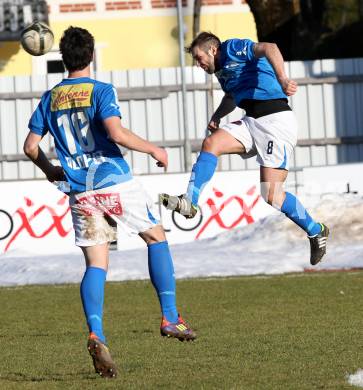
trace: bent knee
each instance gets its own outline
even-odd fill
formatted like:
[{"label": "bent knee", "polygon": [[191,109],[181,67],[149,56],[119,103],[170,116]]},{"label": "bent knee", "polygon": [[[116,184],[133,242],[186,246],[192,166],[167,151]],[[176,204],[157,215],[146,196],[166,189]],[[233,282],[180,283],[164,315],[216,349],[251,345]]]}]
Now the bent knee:
[{"label": "bent knee", "polygon": [[266,183],[262,184],[261,185],[261,196],[266,203],[267,203],[271,206],[279,210],[281,209],[283,202],[285,198],[285,191],[280,187],[276,186],[272,186],[266,185]]},{"label": "bent knee", "polygon": [[209,136],[205,138],[202,144],[202,151],[208,152],[218,156],[220,155],[220,151],[218,147],[218,143],[216,137],[210,136]]},{"label": "bent knee", "polygon": [[271,192],[263,193],[261,190],[261,196],[265,202],[272,206],[273,206],[274,200],[273,194],[269,193]]},{"label": "bent knee", "polygon": [[156,225],[156,226],[144,232],[138,234],[144,240],[147,245],[150,245],[159,242],[166,241],[165,231],[161,225]]}]

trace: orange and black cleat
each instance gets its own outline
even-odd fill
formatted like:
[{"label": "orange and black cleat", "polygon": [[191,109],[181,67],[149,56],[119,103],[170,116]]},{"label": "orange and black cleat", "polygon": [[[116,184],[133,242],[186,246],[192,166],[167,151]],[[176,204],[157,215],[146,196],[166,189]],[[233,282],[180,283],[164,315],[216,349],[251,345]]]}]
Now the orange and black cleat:
[{"label": "orange and black cleat", "polygon": [[169,337],[176,338],[180,341],[192,341],[196,339],[197,335],[183,319],[179,314],[177,323],[169,322],[164,316],[161,323],[160,330],[161,336],[165,337]]},{"label": "orange and black cleat", "polygon": [[108,348],[95,334],[91,332],[88,339],[87,347],[90,354],[93,360],[93,364],[96,372],[102,377],[107,378],[113,378],[117,376],[117,371],[116,366],[112,358]]}]

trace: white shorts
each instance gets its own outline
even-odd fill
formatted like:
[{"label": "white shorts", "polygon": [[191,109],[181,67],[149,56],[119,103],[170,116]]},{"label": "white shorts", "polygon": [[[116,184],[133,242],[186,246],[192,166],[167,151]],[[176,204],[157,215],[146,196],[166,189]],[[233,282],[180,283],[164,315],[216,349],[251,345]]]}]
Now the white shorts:
[{"label": "white shorts", "polygon": [[251,117],[245,116],[240,121],[232,122],[220,127],[226,131],[243,144],[247,152],[241,155],[242,158],[246,159],[257,155],[257,161],[261,166],[274,168],[289,169],[290,159],[297,142],[297,122],[293,111],[284,111],[260,117],[256,119]]},{"label": "white shorts", "polygon": [[160,219],[158,211],[151,198],[146,192],[140,183],[134,177],[130,180],[113,186],[91,191],[70,195],[70,204],[73,223],[75,234],[75,241],[77,246],[92,246],[117,240],[117,225],[121,225],[127,231],[131,233],[136,234],[143,232],[158,225]]}]

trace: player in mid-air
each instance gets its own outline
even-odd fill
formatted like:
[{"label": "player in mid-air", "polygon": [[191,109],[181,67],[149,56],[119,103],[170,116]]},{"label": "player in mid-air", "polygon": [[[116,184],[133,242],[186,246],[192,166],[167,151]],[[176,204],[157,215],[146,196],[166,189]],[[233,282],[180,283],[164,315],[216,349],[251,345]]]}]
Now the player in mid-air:
[{"label": "player in mid-air", "polygon": [[[204,187],[211,179],[216,169],[218,157],[224,154],[235,153],[247,158],[257,155],[257,160],[260,166],[261,195],[266,202],[283,213],[306,232],[310,241],[311,252],[310,261],[312,265],[316,265],[326,253],[326,242],[330,231],[324,224],[315,222],[300,202],[293,194],[284,191],[283,185],[287,177],[290,159],[297,141],[297,125],[295,117],[288,103],[287,96],[293,95],[297,90],[297,84],[286,76],[283,58],[277,46],[271,43],[255,43],[248,39],[231,39],[223,42],[211,32],[201,32],[186,50],[191,54],[198,65],[209,74],[215,74],[225,94],[219,106],[212,116],[208,125],[211,134],[204,139],[201,152],[193,168],[186,194],[175,196],[161,194],[160,199],[166,208],[177,211],[187,218],[193,218],[196,214],[199,197]],[[241,120],[219,127],[220,119],[234,110],[237,106],[245,110],[245,115]]]},{"label": "player in mid-air", "polygon": [[[80,289],[84,311],[89,329],[88,346],[96,372],[105,377],[116,377],[116,368],[107,346],[103,330],[103,312],[104,288],[108,266],[109,242],[115,240],[116,224],[122,225],[130,231],[137,233],[146,242],[148,249],[148,262],[150,277],[159,299],[162,315],[160,331],[162,336],[174,337],[180,340],[193,340],[197,335],[181,317],[176,309],[175,286],[173,263],[164,231],[158,220],[157,212],[152,201],[133,177],[129,167],[116,144],[147,154],[156,160],[159,167],[167,167],[168,160],[166,151],[139,137],[126,128],[121,123],[116,91],[111,84],[102,83],[90,78],[90,66],[94,52],[94,38],[87,30],[70,26],[63,34],[60,43],[60,49],[63,61],[69,76],[42,96],[40,103],[30,119],[29,132],[24,144],[24,152],[45,174],[49,181],[66,180],[70,186],[70,204],[77,247],[81,247],[85,258],[86,268]],[[53,136],[61,167],[52,165],[39,146],[41,140],[48,131]]]}]

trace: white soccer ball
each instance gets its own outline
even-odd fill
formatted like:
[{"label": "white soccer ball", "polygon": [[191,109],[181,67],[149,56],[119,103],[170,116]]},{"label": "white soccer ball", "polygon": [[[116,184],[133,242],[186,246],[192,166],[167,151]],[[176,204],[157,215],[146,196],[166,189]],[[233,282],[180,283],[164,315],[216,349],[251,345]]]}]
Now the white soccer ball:
[{"label": "white soccer ball", "polygon": [[48,52],[52,48],[54,41],[54,37],[53,33],[49,27],[45,23],[39,22],[34,22],[23,30],[21,34],[21,44],[25,51],[34,56],[39,56],[44,54]]}]

